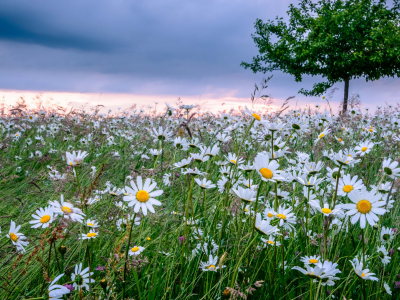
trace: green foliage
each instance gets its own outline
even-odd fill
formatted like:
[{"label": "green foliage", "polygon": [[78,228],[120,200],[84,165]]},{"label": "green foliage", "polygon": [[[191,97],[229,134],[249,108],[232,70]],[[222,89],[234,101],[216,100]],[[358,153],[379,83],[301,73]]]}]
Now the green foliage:
[{"label": "green foliage", "polygon": [[288,12],[289,20],[286,24],[281,17],[264,22],[258,18],[255,24],[256,33],[252,35],[253,39],[259,50],[260,54],[253,58],[253,63],[242,62],[241,67],[249,68],[254,72],[267,72],[279,70],[294,76],[297,82],[301,81],[303,75],[322,76],[327,81],[314,84],[312,91],[303,89],[298,92],[308,96],[320,95],[337,82],[363,77],[369,82],[387,76],[400,76],[400,35],[399,18],[400,14],[398,0],[394,1],[392,7],[388,7],[385,0],[374,1],[368,0],[322,0],[315,3],[310,0],[302,0],[297,8],[291,4]]}]

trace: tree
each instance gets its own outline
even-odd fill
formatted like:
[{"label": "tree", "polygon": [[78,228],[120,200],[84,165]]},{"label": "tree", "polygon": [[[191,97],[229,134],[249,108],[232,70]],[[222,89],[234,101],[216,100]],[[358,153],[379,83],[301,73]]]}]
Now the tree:
[{"label": "tree", "polygon": [[392,0],[391,8],[386,4],[387,0],[321,0],[315,3],[310,0],[301,0],[298,7],[291,4],[288,11],[289,20],[286,24],[282,18],[277,17],[264,23],[258,18],[255,23],[256,34],[251,34],[260,54],[253,58],[253,63],[240,63],[245,69],[250,68],[254,73],[278,70],[294,75],[296,82],[301,82],[303,75],[321,75],[327,81],[314,84],[312,90],[301,89],[299,93],[309,96],[317,96],[322,94],[336,82],[345,82],[343,111],[347,111],[347,104],[350,79],[365,77],[366,81],[373,81],[386,76],[390,77],[399,76],[400,72],[400,9],[399,0]]}]

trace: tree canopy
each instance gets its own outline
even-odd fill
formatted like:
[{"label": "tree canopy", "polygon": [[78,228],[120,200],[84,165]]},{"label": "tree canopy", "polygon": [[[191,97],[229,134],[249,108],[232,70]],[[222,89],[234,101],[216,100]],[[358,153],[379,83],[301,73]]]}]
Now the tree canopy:
[{"label": "tree canopy", "polygon": [[343,110],[347,109],[348,88],[350,79],[364,77],[369,82],[386,76],[399,77],[400,71],[400,24],[399,20],[400,12],[399,0],[393,0],[389,8],[386,0],[321,0],[314,3],[310,0],[301,0],[297,7],[291,4],[288,11],[289,18],[288,22],[284,22],[282,17],[264,22],[258,18],[255,23],[256,33],[251,35],[261,55],[254,56],[252,63],[241,62],[241,66],[252,69],[253,73],[280,70],[294,76],[297,82],[302,81],[302,75],[322,76],[325,81],[314,84],[311,90],[302,89],[298,92],[308,96],[317,96],[323,94],[329,87],[338,82],[345,82],[345,89]]}]

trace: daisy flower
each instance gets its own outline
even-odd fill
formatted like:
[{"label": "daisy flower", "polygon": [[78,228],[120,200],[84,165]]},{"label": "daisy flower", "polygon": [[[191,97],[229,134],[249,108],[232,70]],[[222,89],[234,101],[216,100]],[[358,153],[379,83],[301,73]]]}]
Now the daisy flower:
[{"label": "daisy flower", "polygon": [[316,144],[328,134],[330,133],[330,130],[328,129],[324,129],[318,136],[316,140],[315,139],[314,144]]},{"label": "daisy flower", "polygon": [[229,163],[234,164],[232,165],[240,164],[244,162],[244,159],[240,158],[238,158],[238,156],[236,154],[228,153],[227,157],[226,155],[225,157]]},{"label": "daisy flower", "polygon": [[384,284],[384,288],[387,294],[392,295],[392,292],[388,284],[385,282]]},{"label": "daisy flower", "polygon": [[147,215],[147,210],[155,214],[155,211],[152,205],[160,206],[162,203],[152,197],[161,196],[164,191],[160,190],[153,191],[156,186],[156,182],[151,184],[151,179],[147,178],[144,184],[143,184],[141,176],[137,176],[137,186],[134,181],[130,181],[132,188],[127,186],[125,188],[128,193],[130,193],[130,196],[124,196],[123,200],[128,202],[128,206],[130,207],[134,206],[134,212],[137,213],[141,208],[144,215]]},{"label": "daisy flower", "polygon": [[199,188],[206,189],[215,188],[216,186],[217,185],[213,184],[211,180],[206,180],[208,179],[204,178],[201,180],[197,178],[194,179],[196,183],[201,187]]},{"label": "daisy flower", "polygon": [[[89,290],[89,287],[87,283],[89,283],[89,274],[91,276],[95,273],[91,272],[89,273],[89,267],[86,268],[82,270],[82,263],[78,264],[80,265],[75,265],[75,272],[71,274],[71,278],[73,282],[74,280],[73,287],[80,290],[83,288],[86,288],[86,290]],[[90,280],[93,282],[94,284],[94,279]]]},{"label": "daisy flower", "polygon": [[36,211],[36,215],[32,213],[32,216],[35,220],[28,222],[31,224],[33,224],[32,228],[37,228],[39,227],[44,228],[48,228],[51,223],[52,223],[54,219],[54,215],[53,210],[50,206],[45,208],[40,208]]},{"label": "daisy flower", "polygon": [[373,276],[376,273],[371,273],[370,274],[369,269],[363,269],[363,262],[356,257],[351,261],[350,261],[357,276],[364,280],[367,280],[378,281],[378,278]]},{"label": "daisy flower", "polygon": [[[214,257],[210,254],[207,262],[201,262],[199,268],[203,270],[201,271],[213,271],[215,272],[220,268],[217,264],[218,260],[218,257],[216,256]],[[223,269],[226,266],[222,266]]]},{"label": "daisy flower", "polygon": [[259,153],[255,158],[254,163],[254,167],[257,172],[261,177],[262,181],[270,181],[274,182],[277,180],[285,180],[285,178],[280,175],[281,171],[277,170],[279,167],[279,165],[275,160],[269,161],[269,157],[268,154],[264,153]]},{"label": "daisy flower", "polygon": [[279,230],[277,227],[278,226],[274,226],[270,225],[270,219],[264,220],[262,220],[261,215],[260,213],[257,213],[256,217],[255,228],[258,232],[264,235],[273,235],[278,234]]},{"label": "daisy flower", "polygon": [[144,247],[138,246],[134,246],[133,248],[129,249],[128,255],[129,254],[131,256],[136,256],[142,253],[145,249]]},{"label": "daisy flower", "polygon": [[318,256],[316,255],[312,256],[309,256],[301,257],[301,259],[300,259],[305,265],[316,264],[320,262],[320,260]]},{"label": "daisy flower", "polygon": [[71,203],[67,202],[64,201],[64,198],[62,194],[61,197],[60,202],[56,201],[51,201],[48,203],[52,206],[54,213],[61,215],[65,218],[68,218],[74,221],[76,221],[82,223],[85,215],[79,208],[74,207]]},{"label": "daisy flower", "polygon": [[391,178],[400,177],[400,168],[397,168],[398,164],[398,162],[397,161],[393,161],[389,158],[383,160],[382,166],[385,173]]},{"label": "daisy flower", "polygon": [[67,165],[74,166],[78,166],[82,163],[84,159],[88,154],[86,151],[79,151],[77,152],[73,151],[72,153],[68,152],[66,152]]},{"label": "daisy flower", "polygon": [[344,141],[340,138],[335,136],[335,140],[339,142],[341,145],[344,145]]},{"label": "daisy flower", "polygon": [[245,110],[243,110],[243,114],[244,113],[253,117],[255,120],[260,121],[261,121],[261,117],[253,111],[250,110],[246,107],[248,106],[245,106]]},{"label": "daisy flower", "polygon": [[83,233],[81,234],[81,238],[82,240],[89,239],[93,239],[97,237],[97,235],[94,231],[93,229],[89,229],[91,230],[87,233]]},{"label": "daisy flower", "polygon": [[20,233],[19,230],[21,227],[21,225],[16,226],[15,222],[11,220],[10,228],[9,231],[8,236],[11,240],[14,246],[15,245],[17,247],[17,251],[20,252],[24,253],[25,251],[24,247],[28,245],[30,243],[25,240],[27,239],[24,234]]},{"label": "daisy flower", "polygon": [[333,216],[334,216],[343,212],[342,211],[340,208],[336,208],[332,210],[329,208],[329,204],[325,202],[323,207],[320,206],[319,200],[310,200],[308,203],[318,211],[322,213],[323,215],[327,217],[332,215]]},{"label": "daisy flower", "polygon": [[272,235],[267,238],[268,239],[261,238],[261,240],[264,244],[265,245],[264,248],[266,245],[275,246],[275,244],[278,248],[281,244],[278,240],[277,242],[275,236]]},{"label": "daisy flower", "polygon": [[51,283],[48,289],[48,293],[49,299],[58,300],[62,300],[63,298],[64,300],[63,295],[69,294],[71,291],[66,287],[61,285],[57,285],[56,282],[65,274],[61,274],[55,278]]},{"label": "daisy flower", "polygon": [[243,188],[239,186],[238,189],[232,189],[232,190],[239,198],[245,202],[252,202],[256,200],[257,191],[251,190],[253,189]]},{"label": "daisy flower", "polygon": [[347,196],[351,191],[355,190],[359,190],[364,186],[361,179],[357,181],[358,177],[358,176],[351,177],[351,175],[347,174],[345,175],[339,179],[338,191],[338,195],[341,196]]},{"label": "daisy flower", "polygon": [[342,208],[349,210],[345,213],[350,216],[354,216],[350,220],[353,225],[360,220],[360,227],[364,230],[366,223],[366,219],[371,226],[374,226],[378,219],[377,214],[382,215],[386,212],[385,208],[380,208],[385,205],[385,201],[378,201],[382,198],[380,194],[375,194],[375,191],[368,192],[364,186],[361,190],[354,190],[347,195],[353,203],[347,204],[343,204]]},{"label": "daisy flower", "polygon": [[394,234],[395,234],[393,230],[389,228],[385,227],[382,227],[381,234],[380,232],[381,242],[385,244],[386,243],[390,243],[394,238]]},{"label": "daisy flower", "polygon": [[377,248],[377,251],[383,264],[386,265],[390,262],[391,257],[388,255],[389,253],[385,248],[384,246],[381,246]]},{"label": "daisy flower", "polygon": [[286,208],[282,206],[279,206],[278,209],[277,213],[275,217],[279,219],[279,225],[287,230],[291,230],[295,227],[292,226],[296,223],[296,217],[294,213],[292,212],[291,208]]},{"label": "daisy flower", "polygon": [[366,142],[361,142],[360,145],[355,147],[354,150],[358,151],[360,156],[364,156],[366,154],[370,152],[375,144],[374,143],[369,141],[364,141]]},{"label": "daisy flower", "polygon": [[95,228],[99,227],[98,223],[94,220],[88,219],[85,223],[88,227]]}]

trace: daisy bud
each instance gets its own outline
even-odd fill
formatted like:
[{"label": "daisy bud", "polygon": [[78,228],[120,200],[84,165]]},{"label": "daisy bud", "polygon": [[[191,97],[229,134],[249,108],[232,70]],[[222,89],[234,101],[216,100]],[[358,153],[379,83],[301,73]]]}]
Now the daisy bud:
[{"label": "daisy bud", "polygon": [[376,223],[373,227],[373,229],[378,230],[379,229],[379,225],[377,224]]},{"label": "daisy bud", "polygon": [[107,283],[106,279],[102,278],[104,279],[101,279],[100,284],[104,291],[105,292],[106,292],[107,284]]},{"label": "daisy bud", "polygon": [[67,250],[67,247],[63,245],[61,246],[60,246],[58,250],[59,250],[59,251],[62,255],[66,255],[65,254]]}]

